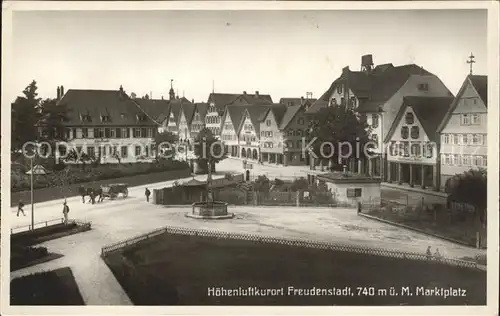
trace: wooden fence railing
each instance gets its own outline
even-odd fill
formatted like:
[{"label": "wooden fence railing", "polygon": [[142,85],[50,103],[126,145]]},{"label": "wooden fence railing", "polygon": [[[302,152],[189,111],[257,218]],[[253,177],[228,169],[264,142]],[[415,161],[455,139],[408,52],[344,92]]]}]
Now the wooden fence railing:
[{"label": "wooden fence railing", "polygon": [[106,254],[136,243],[164,233],[197,236],[217,238],[232,239],[251,241],[263,243],[272,243],[293,246],[348,252],[352,252],[361,254],[382,256],[410,260],[423,260],[438,263],[477,269],[485,271],[486,267],[471,261],[467,261],[451,258],[435,258],[422,253],[405,252],[380,248],[365,247],[340,243],[307,240],[268,236],[256,234],[252,234],[225,232],[210,230],[166,226],[148,233],[113,244],[102,247],[101,256],[106,256]]},{"label": "wooden fence railing", "polygon": [[[54,219],[45,221],[41,221],[34,224],[34,229],[45,227],[49,227],[47,226],[52,225],[58,224],[64,222],[64,218],[56,218],[58,219]],[[28,225],[19,226],[11,228],[11,234],[13,234],[31,230],[32,225],[30,224]],[[74,219],[70,219],[69,218],[68,223],[74,223],[80,225],[90,225],[90,223],[89,223]]]}]

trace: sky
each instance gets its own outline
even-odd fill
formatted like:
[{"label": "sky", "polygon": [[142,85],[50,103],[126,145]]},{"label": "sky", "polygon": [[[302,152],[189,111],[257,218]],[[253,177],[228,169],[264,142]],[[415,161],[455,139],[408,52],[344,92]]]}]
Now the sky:
[{"label": "sky", "polygon": [[389,11],[385,10],[343,11],[326,10],[318,11],[187,11],[25,11],[13,13],[12,48],[13,63],[10,90],[2,92],[14,100],[33,79],[38,82],[39,96],[43,98],[56,97],[56,87],[62,85],[67,89],[90,89],[117,90],[121,84],[127,93],[135,92],[139,97],[149,93],[154,98],[168,97],[171,78],[178,94],[196,102],[206,102],[211,91],[222,93],[237,93],[258,91],[262,94],[270,94],[276,103],[282,97],[300,97],[311,91],[314,97],[319,98],[347,65],[352,70],[360,70],[361,55],[372,54],[375,65],[386,63],[397,65],[414,63],[437,75],[455,95],[470,70],[466,61],[471,52],[475,55],[474,74],[487,74],[487,10],[413,10]]}]

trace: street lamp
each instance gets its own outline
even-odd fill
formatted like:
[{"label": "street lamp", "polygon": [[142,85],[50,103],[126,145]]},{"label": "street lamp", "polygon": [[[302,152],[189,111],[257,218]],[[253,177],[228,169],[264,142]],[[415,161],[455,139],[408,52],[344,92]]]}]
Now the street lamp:
[{"label": "street lamp", "polygon": [[37,155],[39,144],[35,144],[35,148],[34,153],[30,160],[30,170],[25,174],[29,174],[31,175],[30,179],[31,185],[31,194],[30,192],[31,198],[31,228],[33,231],[34,227],[34,174],[39,175],[45,175],[48,173],[47,172],[43,166],[39,165],[33,165],[34,160]]}]

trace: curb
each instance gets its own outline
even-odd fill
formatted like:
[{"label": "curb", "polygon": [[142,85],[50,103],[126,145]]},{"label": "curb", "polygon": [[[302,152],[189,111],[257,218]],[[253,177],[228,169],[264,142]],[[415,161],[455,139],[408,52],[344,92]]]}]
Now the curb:
[{"label": "curb", "polygon": [[[436,234],[427,232],[423,230],[413,227],[398,223],[386,220],[370,215],[362,213],[357,214],[366,218],[379,221],[384,223],[403,228],[418,232],[423,234],[441,239],[458,244],[472,248],[477,249],[476,247],[462,241],[456,240],[451,238]],[[481,249],[486,249],[484,248],[478,248]]]}]

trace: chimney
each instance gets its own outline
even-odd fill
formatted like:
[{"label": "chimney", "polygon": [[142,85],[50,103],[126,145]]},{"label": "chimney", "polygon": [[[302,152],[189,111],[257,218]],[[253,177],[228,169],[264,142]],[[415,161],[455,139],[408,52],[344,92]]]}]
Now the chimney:
[{"label": "chimney", "polygon": [[60,89],[60,97],[61,99],[64,95],[64,88],[61,84]]},{"label": "chimney", "polygon": [[194,104],[194,99],[192,99],[192,103]]},{"label": "chimney", "polygon": [[372,69],[374,64],[373,63],[373,58],[371,54],[366,54],[368,55],[363,55],[361,58],[361,71],[366,72],[370,72]]},{"label": "chimney", "polygon": [[349,66],[347,66],[342,69],[342,74],[345,74],[349,72],[350,71]]},{"label": "chimney", "polygon": [[161,97],[161,100],[164,100],[163,94]]},{"label": "chimney", "polygon": [[246,95],[248,93],[245,91],[243,91],[243,94]]},{"label": "chimney", "polygon": [[304,103],[304,98],[305,97],[301,96],[301,105],[305,104]]},{"label": "chimney", "polygon": [[61,97],[60,88],[61,87],[57,86],[57,99],[58,101]]},{"label": "chimney", "polygon": [[255,95],[258,96],[259,96],[259,91],[257,91],[259,90],[255,91]]}]

